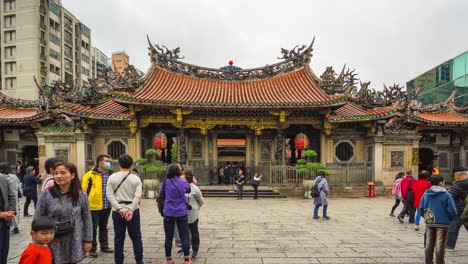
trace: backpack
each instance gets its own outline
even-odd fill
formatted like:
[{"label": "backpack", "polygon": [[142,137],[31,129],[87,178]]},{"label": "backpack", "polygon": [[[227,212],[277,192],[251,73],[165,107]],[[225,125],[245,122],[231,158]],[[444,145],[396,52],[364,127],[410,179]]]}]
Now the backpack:
[{"label": "backpack", "polygon": [[320,196],[321,189],[320,191],[318,185],[319,181],[318,183],[317,181],[311,189],[311,193],[310,194],[312,198],[316,198]]},{"label": "backpack", "polygon": [[401,195],[401,183],[402,179],[399,179],[395,181],[392,188],[392,195],[393,195],[398,198],[399,198],[403,197]]},{"label": "backpack", "polygon": [[464,202],[465,204],[464,209],[461,216],[460,217],[462,221],[465,224],[463,225],[467,225],[468,223],[468,195],[466,195]]}]

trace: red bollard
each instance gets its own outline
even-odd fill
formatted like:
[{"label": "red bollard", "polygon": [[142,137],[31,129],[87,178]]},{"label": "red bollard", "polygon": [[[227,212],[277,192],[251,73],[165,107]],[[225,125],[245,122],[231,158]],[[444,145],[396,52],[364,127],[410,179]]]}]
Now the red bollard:
[{"label": "red bollard", "polygon": [[373,182],[368,182],[368,198],[375,198],[374,189],[375,183]]}]

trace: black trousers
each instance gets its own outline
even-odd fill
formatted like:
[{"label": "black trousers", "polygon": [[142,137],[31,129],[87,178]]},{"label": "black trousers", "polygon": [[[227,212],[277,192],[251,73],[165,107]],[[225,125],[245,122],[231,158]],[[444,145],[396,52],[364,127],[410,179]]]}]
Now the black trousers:
[{"label": "black trousers", "polygon": [[401,212],[400,211],[399,217],[403,219],[405,218],[406,214],[409,214],[409,223],[414,223],[415,217],[415,209],[412,202],[409,202],[405,200],[403,200],[404,207]]},{"label": "black trousers", "polygon": [[254,199],[257,199],[258,197],[258,185],[256,184],[252,184],[252,186],[254,190]]},{"label": "black trousers", "polygon": [[26,195],[26,200],[24,206],[24,215],[29,215],[28,210],[30,204],[32,199],[34,204],[34,208],[36,208],[36,203],[37,205],[38,198],[37,194],[30,194]]},{"label": "black trousers", "polygon": [[9,246],[10,238],[10,227],[6,225],[5,221],[1,220],[0,221],[3,223],[0,223],[1,227],[0,228],[0,264],[6,264],[8,259]]},{"label": "black trousers", "polygon": [[198,251],[200,243],[200,239],[198,225],[199,220],[198,219],[193,223],[189,224],[189,229],[191,237],[191,242],[192,250],[194,250]]},{"label": "black trousers", "polygon": [[96,251],[97,249],[97,230],[99,227],[99,242],[101,250],[109,248],[108,237],[108,222],[110,215],[111,211],[111,207],[107,209],[99,210],[95,210],[91,211],[93,226],[93,234],[92,251]]},{"label": "black trousers", "polygon": [[391,214],[393,214],[395,210],[399,205],[401,200],[397,198],[395,199],[395,203],[391,210]]}]

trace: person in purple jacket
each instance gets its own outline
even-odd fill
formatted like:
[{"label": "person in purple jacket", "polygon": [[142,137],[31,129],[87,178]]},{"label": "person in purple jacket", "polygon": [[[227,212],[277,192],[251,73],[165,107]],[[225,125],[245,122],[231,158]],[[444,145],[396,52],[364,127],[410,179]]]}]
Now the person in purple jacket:
[{"label": "person in purple jacket", "polygon": [[173,264],[174,262],[171,255],[172,249],[172,242],[174,235],[175,224],[177,226],[182,243],[182,247],[184,255],[184,264],[191,264],[192,262],[189,256],[190,252],[188,218],[188,205],[185,194],[190,192],[190,187],[186,180],[180,178],[181,172],[180,167],[176,164],[170,164],[167,169],[164,182],[163,183],[160,190],[160,196],[164,197],[164,207],[163,211],[164,217],[165,244],[166,264]]}]

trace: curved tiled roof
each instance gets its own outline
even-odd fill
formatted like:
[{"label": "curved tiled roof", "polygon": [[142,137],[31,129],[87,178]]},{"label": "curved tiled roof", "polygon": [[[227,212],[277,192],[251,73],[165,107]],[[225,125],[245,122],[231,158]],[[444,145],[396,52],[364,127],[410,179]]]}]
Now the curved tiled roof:
[{"label": "curved tiled roof", "polygon": [[81,105],[69,103],[61,103],[61,111],[67,114],[76,115],[82,117],[88,117],[98,119],[102,119],[121,120],[130,119],[130,114],[128,108],[125,107],[112,100],[103,103],[96,106],[90,107],[92,106]]},{"label": "curved tiled roof", "polygon": [[5,105],[0,105],[0,123],[23,124],[27,124],[34,121],[40,121],[48,118],[45,112],[40,113],[37,109],[31,108],[23,108],[13,107]]},{"label": "curved tiled roof", "polygon": [[468,126],[468,117],[465,116],[452,110],[444,110],[446,111],[428,112],[421,112],[416,114],[412,114],[411,117],[419,121],[429,123],[427,124],[442,125],[457,125]]},{"label": "curved tiled roof", "polygon": [[328,106],[343,105],[343,97],[326,95],[318,86],[305,66],[296,70],[275,76],[270,78],[240,81],[230,81],[214,80],[199,78],[177,74],[153,65],[154,69],[151,77],[133,94],[120,94],[116,96],[115,101],[122,103],[161,106],[198,108],[196,107],[211,108],[279,108],[306,107],[310,108]]},{"label": "curved tiled roof", "polygon": [[396,114],[395,108],[391,107],[384,107],[368,109],[364,109],[354,104],[348,102],[341,107],[337,109],[330,115],[327,118],[329,122],[344,122],[365,121],[374,120],[392,117]]}]

